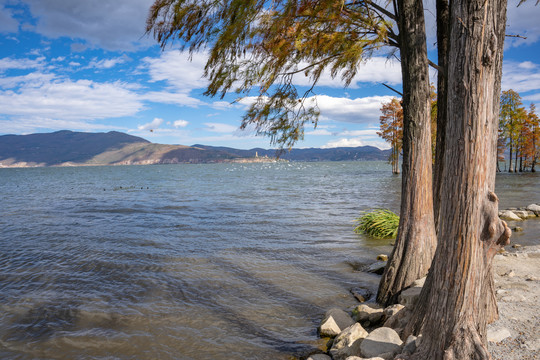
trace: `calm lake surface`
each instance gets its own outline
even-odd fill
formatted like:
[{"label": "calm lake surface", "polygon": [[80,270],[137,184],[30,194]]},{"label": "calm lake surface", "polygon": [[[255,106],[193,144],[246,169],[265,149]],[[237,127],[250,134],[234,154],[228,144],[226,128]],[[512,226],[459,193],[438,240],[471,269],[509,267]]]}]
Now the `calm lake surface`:
[{"label": "calm lake surface", "polygon": [[[376,291],[379,277],[356,270],[363,264],[371,264],[378,253],[390,253],[389,240],[372,240],[352,232],[353,221],[360,211],[380,207],[399,211],[400,176],[391,175],[390,166],[382,162],[227,164],[11,169],[0,169],[0,358],[19,359],[286,359],[292,354],[302,354],[315,347],[316,329],[325,311],[331,307],[349,308],[357,303],[348,291],[353,287],[365,287]],[[540,175],[532,174],[498,174],[496,191],[501,200],[501,207],[521,206],[540,201]],[[533,219],[521,224],[525,231],[514,235],[513,240],[522,244],[539,244],[540,220]]]}]

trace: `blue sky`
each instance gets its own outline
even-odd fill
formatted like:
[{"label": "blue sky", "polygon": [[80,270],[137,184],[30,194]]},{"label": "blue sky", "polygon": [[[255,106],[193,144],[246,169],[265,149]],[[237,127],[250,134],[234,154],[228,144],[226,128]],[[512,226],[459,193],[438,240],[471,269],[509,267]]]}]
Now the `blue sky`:
[{"label": "blue sky", "polygon": [[[0,134],[23,134],[64,130],[95,132],[120,131],[145,138],[153,142],[168,144],[229,146],[237,148],[270,147],[269,138],[255,136],[253,132],[237,130],[245,107],[241,104],[231,105],[233,97],[223,99],[203,97],[206,82],[201,76],[206,57],[204,53],[195,54],[192,60],[172,47],[163,52],[153,39],[144,35],[145,20],[151,0],[0,0]],[[338,81],[325,74],[315,90],[321,113],[318,129],[306,128],[305,138],[296,147],[327,147],[373,145],[382,148],[388,147],[376,134],[381,103],[389,100],[394,94],[383,86],[382,81],[401,90],[400,65],[394,60],[389,60],[381,54],[361,66],[358,75],[347,89]],[[516,38],[506,38],[503,74],[503,90],[512,88],[520,93],[526,105],[532,102],[540,103],[540,10],[532,0],[517,8],[517,0],[509,0],[507,33],[527,36],[527,40]],[[434,44],[433,0],[426,2],[427,29],[430,36],[428,43]],[[301,77],[296,81],[299,86],[305,85]]]}]

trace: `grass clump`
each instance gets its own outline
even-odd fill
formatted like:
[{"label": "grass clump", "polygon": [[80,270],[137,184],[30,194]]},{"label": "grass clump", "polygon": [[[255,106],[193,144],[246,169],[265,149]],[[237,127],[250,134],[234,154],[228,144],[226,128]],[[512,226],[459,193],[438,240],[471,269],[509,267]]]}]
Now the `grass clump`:
[{"label": "grass clump", "polygon": [[399,222],[399,216],[391,211],[386,209],[376,209],[371,211],[363,211],[360,216],[355,221],[356,225],[354,229],[355,233],[362,233],[372,237],[381,239],[388,238],[395,238],[397,234]]}]

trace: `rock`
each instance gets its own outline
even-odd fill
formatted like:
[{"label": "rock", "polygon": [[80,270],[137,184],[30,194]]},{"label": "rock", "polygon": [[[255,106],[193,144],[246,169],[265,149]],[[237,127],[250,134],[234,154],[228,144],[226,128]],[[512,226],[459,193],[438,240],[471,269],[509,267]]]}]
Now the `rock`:
[{"label": "rock", "polygon": [[414,281],[411,287],[423,287],[425,283],[427,277],[424,277],[419,279],[415,281]]},{"label": "rock", "polygon": [[421,292],[422,288],[423,287],[411,287],[401,292],[400,296],[399,294],[399,303],[405,306],[411,307],[415,305]]},{"label": "rock", "polygon": [[532,211],[536,216],[540,216],[540,205],[535,204],[531,204],[525,208],[527,209],[525,210]]},{"label": "rock", "polygon": [[520,244],[514,244],[513,243],[512,248],[518,249],[522,247]]},{"label": "rock", "polygon": [[383,312],[385,319],[389,319],[390,318],[396,314],[404,308],[404,306],[400,304],[394,304],[396,305],[387,306],[389,307],[385,308]]},{"label": "rock", "polygon": [[416,336],[410,335],[405,342],[405,344],[402,353],[409,355],[415,352],[417,347],[417,346],[416,342],[417,338]]},{"label": "rock", "polygon": [[381,357],[365,358],[357,356],[351,356],[345,359],[348,360],[387,360]]},{"label": "rock", "polygon": [[353,317],[355,321],[362,323],[369,322],[368,326],[371,325],[376,324],[381,321],[384,313],[384,310],[375,304],[363,304],[356,307],[353,311]]},{"label": "rock", "polygon": [[361,354],[365,357],[372,357],[379,356],[382,354],[388,353],[397,354],[401,349],[402,342],[396,331],[390,328],[385,327],[381,327],[370,333],[361,343],[360,348]]},{"label": "rock", "polygon": [[394,315],[388,319],[384,322],[383,327],[387,327],[395,329],[399,332],[407,325],[412,314],[412,308],[409,308],[405,307]]},{"label": "rock", "polygon": [[509,271],[502,276],[506,276],[510,278],[511,278],[515,276],[515,272],[512,270]]},{"label": "rock", "polygon": [[512,336],[510,332],[507,328],[501,327],[496,327],[487,330],[487,337],[489,342],[493,342],[497,343],[502,341],[507,338]]},{"label": "rock", "polygon": [[347,313],[340,309],[336,308],[332,308],[326,312],[325,317],[322,322],[319,328],[319,333],[321,337],[334,337],[338,335],[345,329],[350,326],[354,324],[354,321]]},{"label": "rock", "polygon": [[315,354],[308,357],[307,360],[331,360],[331,357],[325,354]]},{"label": "rock", "polygon": [[[523,228],[516,226],[517,227],[513,227],[511,230],[514,232],[522,232],[523,230]],[[513,246],[514,248],[514,245]]]},{"label": "rock", "polygon": [[502,220],[513,221],[519,221],[523,220],[512,211],[508,210],[504,210],[500,216],[500,217]]},{"label": "rock", "polygon": [[377,256],[377,260],[382,261],[388,261],[388,256],[384,254],[381,254]]},{"label": "rock", "polygon": [[329,352],[334,360],[343,360],[350,356],[357,355],[360,353],[360,345],[365,337],[368,336],[368,332],[358,323],[355,324],[347,328],[336,337],[333,345]]},{"label": "rock", "polygon": [[370,290],[363,288],[353,288],[351,289],[350,290],[351,294],[361,303],[366,301],[370,299],[373,295]]},{"label": "rock", "polygon": [[374,263],[367,268],[366,271],[370,273],[374,273],[380,275],[384,272],[384,269],[386,265],[386,262],[384,261],[379,261],[375,263]]},{"label": "rock", "polygon": [[528,219],[529,217],[529,212],[526,210],[516,210],[512,212],[520,218],[523,219]]}]

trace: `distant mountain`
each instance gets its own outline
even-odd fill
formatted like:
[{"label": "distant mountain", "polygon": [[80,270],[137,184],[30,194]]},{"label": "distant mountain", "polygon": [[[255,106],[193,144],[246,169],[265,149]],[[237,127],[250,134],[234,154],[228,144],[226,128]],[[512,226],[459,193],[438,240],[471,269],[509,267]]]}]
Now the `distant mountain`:
[{"label": "distant mountain", "polygon": [[[89,133],[66,131],[59,131],[54,133],[23,135],[8,135],[0,136],[0,167],[52,166],[146,164],[191,163],[236,162],[257,162],[272,161],[276,155],[276,150],[270,150],[258,148],[248,150],[200,145],[187,146],[154,144],[142,138],[119,132],[112,131],[107,133]],[[383,151],[375,147],[365,146],[366,147],[321,149],[314,148],[306,149],[295,149],[283,152],[281,158],[294,161],[334,161],[357,160],[386,160],[389,154],[388,150]]]},{"label": "distant mountain", "polygon": [[[319,148],[310,148],[286,150],[280,154],[280,158],[293,161],[342,161],[361,160],[365,161],[380,160],[387,160],[390,154],[390,150],[381,150],[375,147],[369,146],[363,146],[359,147],[349,147],[327,148],[323,149]],[[195,147],[210,150],[218,150],[244,157],[265,156],[272,157],[276,157],[276,149],[268,149],[256,148],[248,150],[243,150],[225,147],[215,147],[196,144],[192,146]]]}]

